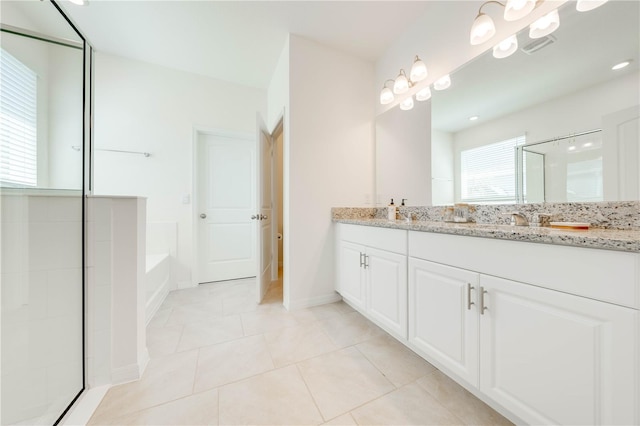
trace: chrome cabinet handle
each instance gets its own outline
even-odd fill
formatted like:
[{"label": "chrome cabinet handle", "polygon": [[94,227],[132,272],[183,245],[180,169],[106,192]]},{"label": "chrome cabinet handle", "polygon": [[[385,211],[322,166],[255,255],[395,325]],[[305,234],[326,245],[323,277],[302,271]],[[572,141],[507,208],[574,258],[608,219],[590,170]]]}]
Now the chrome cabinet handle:
[{"label": "chrome cabinet handle", "polygon": [[361,251],[360,254],[360,267],[363,267],[364,265],[363,257],[364,255]]},{"label": "chrome cabinet handle", "polygon": [[471,291],[475,289],[476,288],[469,283],[467,283],[467,309],[470,310],[471,310],[471,306],[475,304],[471,299]]},{"label": "chrome cabinet handle", "polygon": [[369,256],[365,254],[364,255],[364,267],[366,270],[369,266]]},{"label": "chrome cabinet handle", "polygon": [[200,218],[204,219],[208,216],[204,213],[201,213],[200,216]]},{"label": "chrome cabinet handle", "polygon": [[484,294],[488,293],[481,285],[480,290],[480,295],[479,293],[480,299],[480,314],[483,315],[484,315],[485,310],[489,309],[485,306]]}]

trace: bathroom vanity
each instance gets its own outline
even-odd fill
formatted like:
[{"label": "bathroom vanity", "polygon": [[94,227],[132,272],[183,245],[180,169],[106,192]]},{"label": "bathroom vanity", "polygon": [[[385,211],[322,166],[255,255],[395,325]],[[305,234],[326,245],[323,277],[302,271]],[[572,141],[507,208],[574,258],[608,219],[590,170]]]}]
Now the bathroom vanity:
[{"label": "bathroom vanity", "polygon": [[531,424],[639,424],[640,393],[640,230],[618,230],[562,231],[499,225],[459,224],[419,221],[407,222],[361,217],[339,218],[335,217],[336,289],[347,303],[513,421]]}]

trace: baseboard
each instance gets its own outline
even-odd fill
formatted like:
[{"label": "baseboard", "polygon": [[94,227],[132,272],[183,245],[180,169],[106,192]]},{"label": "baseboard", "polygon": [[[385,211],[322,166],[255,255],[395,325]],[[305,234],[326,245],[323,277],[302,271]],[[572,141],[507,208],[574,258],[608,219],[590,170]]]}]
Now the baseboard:
[{"label": "baseboard", "polygon": [[289,301],[288,310],[295,310],[307,308],[337,302],[343,299],[338,293],[334,292],[333,293],[325,295],[312,298]]},{"label": "baseboard", "polygon": [[[113,385],[136,381],[140,379],[149,360],[144,361],[144,353],[140,364],[132,364],[122,367],[117,368],[112,370],[111,377],[112,383]],[[148,358],[148,353],[146,357]]]},{"label": "baseboard", "polygon": [[68,413],[62,420],[61,424],[65,426],[86,425],[110,388],[110,385],[105,385],[85,390]]}]

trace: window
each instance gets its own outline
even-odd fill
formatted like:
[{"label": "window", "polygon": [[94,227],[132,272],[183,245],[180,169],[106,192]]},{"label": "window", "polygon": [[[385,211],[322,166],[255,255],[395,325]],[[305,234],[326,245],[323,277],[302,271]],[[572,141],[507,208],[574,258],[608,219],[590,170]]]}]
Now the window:
[{"label": "window", "polygon": [[462,151],[461,156],[461,200],[465,202],[480,202],[487,203],[516,202],[516,153],[515,148],[525,142],[525,137],[521,136],[512,139]]},{"label": "window", "polygon": [[25,186],[36,187],[37,181],[37,77],[34,72],[2,48],[0,53],[0,183],[4,186]]}]

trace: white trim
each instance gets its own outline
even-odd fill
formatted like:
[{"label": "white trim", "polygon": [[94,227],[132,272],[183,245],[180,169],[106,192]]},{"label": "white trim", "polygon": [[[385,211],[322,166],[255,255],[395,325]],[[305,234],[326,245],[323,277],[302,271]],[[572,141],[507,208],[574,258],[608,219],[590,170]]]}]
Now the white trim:
[{"label": "white trim", "polygon": [[85,390],[63,419],[61,424],[65,426],[76,425],[86,425],[103,399],[107,392],[112,387],[109,385],[105,385]]},{"label": "white trim", "polygon": [[342,297],[338,293],[334,292],[323,296],[321,296],[305,299],[296,300],[289,303],[288,310],[292,311],[331,303],[337,302],[342,300]]}]

